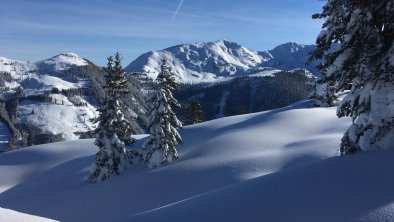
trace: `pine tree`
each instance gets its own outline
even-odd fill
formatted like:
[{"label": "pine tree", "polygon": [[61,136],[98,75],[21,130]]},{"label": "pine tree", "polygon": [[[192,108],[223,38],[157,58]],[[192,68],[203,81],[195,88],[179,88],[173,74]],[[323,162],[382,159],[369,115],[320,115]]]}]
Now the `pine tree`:
[{"label": "pine tree", "polygon": [[204,118],[204,113],[201,107],[201,105],[198,101],[194,101],[190,103],[187,109],[184,123],[187,125],[190,125],[198,123],[203,122],[205,117]]},{"label": "pine tree", "polygon": [[330,79],[325,76],[324,70],[322,70],[321,73],[322,76],[318,79],[316,81],[314,87],[314,91],[311,97],[309,97],[313,100],[314,106],[321,107],[330,107],[334,105],[338,98],[335,92],[335,81],[331,81]]},{"label": "pine tree", "polygon": [[[313,18],[324,18],[323,30],[317,38],[317,48],[313,54],[313,58],[324,59],[319,69],[324,71],[324,82],[334,87],[337,92],[345,90],[351,86],[350,91],[340,103],[337,112],[338,117],[348,116],[352,117],[353,123],[344,135],[341,145],[341,154],[348,154],[360,150],[381,149],[393,147],[394,141],[394,47],[394,0],[366,0],[362,1],[346,0],[329,0],[323,9],[322,13],[314,15]],[[337,43],[341,45],[337,48],[332,46]]]},{"label": "pine tree", "polygon": [[178,158],[178,153],[176,147],[179,144],[183,142],[175,127],[182,127],[182,123],[178,119],[170,106],[176,106],[180,107],[180,105],[176,99],[172,96],[172,91],[177,85],[171,72],[171,68],[166,65],[166,60],[163,60],[161,66],[161,71],[157,78],[158,87],[152,98],[152,107],[150,113],[148,127],[151,135],[147,139],[143,146],[144,148],[144,152],[145,160],[151,168],[159,167],[169,162],[174,159]]},{"label": "pine tree", "polygon": [[100,114],[96,120],[99,124],[95,131],[96,138],[95,144],[100,149],[96,155],[95,167],[91,171],[89,177],[89,181],[94,182],[104,180],[115,174],[120,174],[125,170],[127,162],[127,158],[125,146],[134,142],[134,140],[130,137],[133,132],[130,122],[125,117],[126,108],[121,99],[121,98],[129,93],[127,89],[127,79],[126,75],[122,70],[120,53],[118,51],[115,55],[115,60],[111,55],[108,59],[106,82],[104,89],[106,93],[106,98],[102,106],[99,110]]}]

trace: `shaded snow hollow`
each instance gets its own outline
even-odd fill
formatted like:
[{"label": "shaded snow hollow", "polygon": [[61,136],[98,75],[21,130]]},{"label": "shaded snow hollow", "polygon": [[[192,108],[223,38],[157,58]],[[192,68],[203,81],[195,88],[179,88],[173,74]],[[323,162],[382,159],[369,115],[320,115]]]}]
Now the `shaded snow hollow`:
[{"label": "shaded snow hollow", "polygon": [[149,169],[144,165],[132,167],[124,173],[103,182],[92,184],[87,183],[85,178],[94,160],[94,154],[97,150],[92,140],[80,140],[42,145],[1,154],[0,159],[0,215],[6,220],[19,211],[23,216],[33,215],[60,221],[268,221],[272,222],[283,221],[334,221],[338,222],[365,221],[394,221],[394,179],[392,175],[394,150],[367,152],[338,158],[338,149],[341,136],[350,123],[350,119],[337,119],[335,114],[336,108],[312,108],[308,100],[281,109],[245,115],[223,118],[187,127],[180,132],[186,144],[179,147],[180,158],[168,165],[158,169]]}]

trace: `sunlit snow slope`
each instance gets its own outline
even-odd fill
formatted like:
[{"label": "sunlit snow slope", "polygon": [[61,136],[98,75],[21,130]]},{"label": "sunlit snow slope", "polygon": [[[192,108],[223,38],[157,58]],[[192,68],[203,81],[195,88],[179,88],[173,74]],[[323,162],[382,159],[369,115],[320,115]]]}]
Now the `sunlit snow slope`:
[{"label": "sunlit snow slope", "polygon": [[219,119],[185,128],[181,133],[185,143],[179,149],[181,158],[164,167],[157,169],[148,169],[143,165],[132,167],[125,173],[100,183],[90,184],[84,180],[94,159],[94,154],[97,150],[92,140],[81,140],[50,144],[0,154],[0,183],[1,187],[0,204],[1,208],[60,221],[271,221],[344,221],[393,221],[394,217],[394,179],[392,175],[394,150],[359,153],[354,155],[343,157],[338,157],[338,148],[342,134],[350,123],[350,119],[336,119],[335,108],[312,108],[308,100],[280,109],[265,112]]}]

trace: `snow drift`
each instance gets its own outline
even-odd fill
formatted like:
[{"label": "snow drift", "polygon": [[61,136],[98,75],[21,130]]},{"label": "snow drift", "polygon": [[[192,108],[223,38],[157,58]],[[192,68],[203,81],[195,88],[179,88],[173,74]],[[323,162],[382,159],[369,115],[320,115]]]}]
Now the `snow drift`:
[{"label": "snow drift", "polygon": [[246,115],[223,118],[187,127],[180,133],[186,143],[179,147],[180,157],[167,166],[157,169],[149,169],[144,165],[134,166],[122,174],[100,183],[88,184],[85,178],[93,162],[94,154],[98,151],[91,140],[81,140],[50,144],[14,151],[0,155],[0,193],[0,207],[21,213],[38,216],[60,221],[263,221],[392,221],[394,217],[394,195],[392,191],[394,184],[394,177],[390,176],[394,165],[392,158],[394,150],[359,153],[351,156],[338,157],[338,149],[341,136],[350,123],[350,119],[337,119],[335,114],[336,108],[312,108],[308,100],[281,109]]}]

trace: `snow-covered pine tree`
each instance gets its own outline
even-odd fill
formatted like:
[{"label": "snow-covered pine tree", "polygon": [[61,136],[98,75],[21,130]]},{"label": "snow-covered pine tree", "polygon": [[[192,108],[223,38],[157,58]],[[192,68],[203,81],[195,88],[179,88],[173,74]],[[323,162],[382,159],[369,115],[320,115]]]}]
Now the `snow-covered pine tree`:
[{"label": "snow-covered pine tree", "polygon": [[95,144],[100,149],[96,155],[95,165],[91,171],[88,179],[92,182],[101,181],[106,179],[115,174],[119,174],[124,171],[128,162],[127,159],[125,146],[135,141],[130,137],[133,132],[130,122],[124,115],[126,108],[121,99],[124,95],[128,94],[127,85],[127,79],[126,75],[123,71],[121,64],[121,57],[118,51],[115,55],[115,60],[111,55],[108,59],[106,82],[104,89],[106,93],[106,99],[99,110],[100,114],[96,121],[98,125],[95,132],[96,137]]},{"label": "snow-covered pine tree", "polygon": [[[334,86],[336,91],[342,91],[350,87],[350,93],[340,102],[337,113],[339,117],[348,116],[353,117],[353,123],[342,138],[341,149],[341,154],[348,154],[360,150],[394,148],[394,48],[394,0],[365,0],[361,1],[347,0],[329,0],[324,7],[322,13],[314,15],[313,18],[326,18],[322,31],[317,38],[317,47],[312,56],[317,59],[324,58],[321,68],[325,73],[324,82]],[[334,43],[340,43],[339,48],[333,49]]]},{"label": "snow-covered pine tree", "polygon": [[156,168],[168,163],[172,160],[178,158],[178,153],[176,147],[179,144],[183,142],[175,127],[182,127],[182,124],[172,110],[171,106],[176,106],[180,107],[180,105],[176,99],[172,96],[172,91],[177,85],[171,72],[171,68],[166,65],[166,60],[163,60],[161,66],[161,70],[157,78],[158,87],[155,93],[152,97],[152,107],[150,113],[148,126],[150,134],[143,146],[144,152],[144,158],[150,168]]},{"label": "snow-covered pine tree", "polygon": [[325,70],[321,70],[321,78],[317,79],[314,85],[314,89],[313,93],[310,98],[313,100],[314,106],[321,107],[330,107],[334,105],[338,98],[335,92],[335,81],[330,81],[330,79],[326,77],[326,75]]},{"label": "snow-covered pine tree", "polygon": [[190,125],[203,122],[204,120],[204,113],[199,102],[195,100],[196,101],[191,102],[188,107],[186,111],[185,121],[183,122],[187,125]]}]

